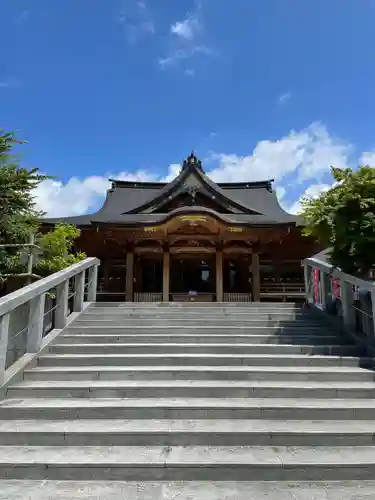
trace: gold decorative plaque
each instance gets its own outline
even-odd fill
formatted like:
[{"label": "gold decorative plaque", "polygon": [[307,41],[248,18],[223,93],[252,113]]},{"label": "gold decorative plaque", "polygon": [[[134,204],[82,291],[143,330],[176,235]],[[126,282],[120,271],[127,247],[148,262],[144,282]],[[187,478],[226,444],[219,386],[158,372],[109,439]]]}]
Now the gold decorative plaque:
[{"label": "gold decorative plaque", "polygon": [[144,226],[144,231],[147,232],[156,232],[159,228],[156,226],[146,226],[145,228]]},{"label": "gold decorative plaque", "polygon": [[241,227],[230,227],[228,228],[229,232],[235,232],[240,233],[238,232],[243,232],[243,228]]},{"label": "gold decorative plaque", "polygon": [[207,218],[202,216],[182,216],[181,215],[180,220],[188,222],[206,222],[207,220]]}]

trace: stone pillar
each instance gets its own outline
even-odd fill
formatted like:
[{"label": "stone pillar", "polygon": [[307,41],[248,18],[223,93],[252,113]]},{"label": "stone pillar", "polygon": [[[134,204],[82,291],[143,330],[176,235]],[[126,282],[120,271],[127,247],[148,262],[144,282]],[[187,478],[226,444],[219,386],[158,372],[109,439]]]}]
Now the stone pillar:
[{"label": "stone pillar", "polygon": [[169,302],[170,277],[170,255],[169,251],[165,251],[163,255],[163,302]]},{"label": "stone pillar", "polygon": [[133,300],[133,286],[134,264],[134,253],[129,251],[126,256],[126,301],[128,301],[132,302]]},{"label": "stone pillar", "polygon": [[223,302],[223,256],[222,251],[217,250],[216,255],[216,301],[219,302]]},{"label": "stone pillar", "polygon": [[257,252],[253,252],[252,255],[252,300],[258,302],[260,301],[260,272],[259,253]]}]

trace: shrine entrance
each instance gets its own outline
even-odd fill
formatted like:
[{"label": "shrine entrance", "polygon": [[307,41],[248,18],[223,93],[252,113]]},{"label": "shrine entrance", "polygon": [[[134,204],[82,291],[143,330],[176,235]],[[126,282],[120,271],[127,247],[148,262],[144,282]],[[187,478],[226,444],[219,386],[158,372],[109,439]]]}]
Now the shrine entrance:
[{"label": "shrine entrance", "polygon": [[170,292],[172,301],[214,301],[216,296],[216,282],[215,271],[216,267],[215,255],[209,256],[194,256],[172,256],[170,266]]}]

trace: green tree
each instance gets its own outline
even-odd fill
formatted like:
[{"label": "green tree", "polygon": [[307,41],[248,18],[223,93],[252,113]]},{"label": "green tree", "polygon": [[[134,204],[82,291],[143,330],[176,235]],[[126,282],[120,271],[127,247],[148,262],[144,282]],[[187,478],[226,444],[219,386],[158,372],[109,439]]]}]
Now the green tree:
[{"label": "green tree", "polygon": [[53,231],[47,233],[38,238],[37,242],[42,252],[42,258],[37,263],[35,267],[35,272],[40,275],[45,276],[63,269],[86,258],[86,254],[82,252],[74,253],[73,252],[74,241],[80,236],[81,232],[78,228],[70,224],[58,223]]},{"label": "green tree", "polygon": [[306,224],[304,234],[313,236],[323,245],[331,248],[330,258],[332,265],[340,268],[345,272],[363,277],[367,277],[371,268],[375,265],[375,169],[368,166],[362,166],[358,170],[331,168],[332,175],[335,182],[330,190],[322,194],[317,198],[305,197],[302,201],[302,209],[300,213]]},{"label": "green tree", "polygon": [[[0,244],[14,244],[29,243],[30,235],[36,232],[42,213],[36,209],[33,193],[34,189],[48,177],[40,174],[37,168],[29,170],[20,166],[19,156],[12,154],[13,143],[22,142],[16,140],[13,133],[0,130]],[[21,248],[0,247],[0,275],[5,275],[24,272],[26,267],[21,262],[20,256],[22,252]]]},{"label": "green tree", "polygon": [[[24,143],[15,139],[13,133],[6,132],[0,129],[0,245],[20,245],[29,243],[31,235],[37,235],[40,224],[41,218],[44,214],[36,209],[34,197],[34,190],[42,181],[51,177],[40,174],[38,169],[29,170],[20,166],[20,158],[12,153],[14,143]],[[79,237],[81,231],[74,226],[66,224],[58,224],[53,231],[37,236],[36,243],[40,248],[38,259],[33,267],[33,274],[44,276],[58,271],[85,258],[85,254],[80,252],[75,255],[72,251],[75,239]],[[6,246],[0,248],[0,280],[5,281],[8,276],[14,276],[26,272],[26,263],[22,256],[26,251],[21,246]]]}]

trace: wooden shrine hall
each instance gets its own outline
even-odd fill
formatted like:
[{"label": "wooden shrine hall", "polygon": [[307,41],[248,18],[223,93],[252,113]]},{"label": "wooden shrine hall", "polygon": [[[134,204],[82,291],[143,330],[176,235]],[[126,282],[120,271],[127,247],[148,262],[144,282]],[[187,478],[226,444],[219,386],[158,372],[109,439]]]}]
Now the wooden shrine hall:
[{"label": "wooden shrine hall", "polygon": [[113,180],[102,208],[94,214],[54,219],[43,219],[45,230],[60,221],[73,224],[81,229],[81,235],[76,244],[76,248],[101,259],[98,296],[99,300],[156,302],[163,301],[231,301],[239,302],[267,300],[288,301],[303,300],[304,290],[302,259],[319,251],[314,241],[302,235],[299,219],[287,213],[280,207],[271,179],[259,182],[215,183],[204,173],[201,161],[192,153],[183,163],[179,175],[169,183],[153,182],[133,182]]}]

